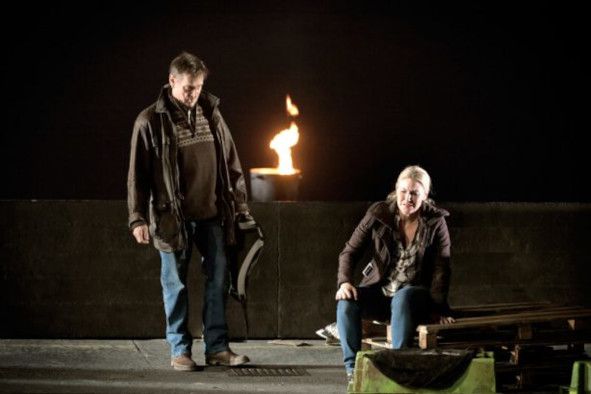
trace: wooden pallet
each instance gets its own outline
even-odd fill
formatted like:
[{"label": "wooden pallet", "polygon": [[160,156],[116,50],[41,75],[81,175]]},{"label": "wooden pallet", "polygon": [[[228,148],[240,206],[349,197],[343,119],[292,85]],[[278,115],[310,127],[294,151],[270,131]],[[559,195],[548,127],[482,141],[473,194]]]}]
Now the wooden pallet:
[{"label": "wooden pallet", "polygon": [[[455,324],[431,324],[418,326],[418,346],[424,349],[437,347],[476,348],[491,346],[540,345],[582,345],[591,342],[591,309],[578,306],[557,305],[544,302],[525,302],[521,303],[505,303],[465,306],[453,308],[459,316],[471,316],[457,318]],[[390,348],[390,324],[380,323],[369,329],[370,321],[364,321],[364,343],[375,347]]]},{"label": "wooden pallet", "polygon": [[[454,324],[438,324],[420,325],[417,329],[419,337],[419,347],[426,349],[438,347],[438,341],[447,333],[460,330],[484,330],[513,328],[515,332],[514,337],[506,339],[509,343],[534,341],[534,330],[543,323],[561,323],[565,326],[562,334],[568,334],[572,331],[586,327],[584,323],[591,319],[591,309],[574,306],[550,306],[534,310],[507,312],[497,314],[472,317],[458,318]],[[557,344],[568,343],[569,338],[563,338],[558,334],[555,338]],[[591,343],[591,337],[578,338],[584,342],[588,339]],[[544,341],[549,342],[551,338],[543,337]]]},{"label": "wooden pallet", "polygon": [[[453,327],[434,324],[426,325],[428,333],[435,332],[436,346],[445,347],[455,346],[459,348],[480,347],[486,345],[501,345],[516,342],[522,343],[527,342],[525,334],[521,338],[517,338],[512,334],[503,338],[497,338],[486,332],[481,332],[474,327],[483,329],[493,327],[485,317],[491,318],[516,313],[529,313],[569,311],[582,309],[580,306],[569,306],[553,304],[546,302],[521,302],[517,303],[500,303],[481,305],[471,305],[454,307],[454,316],[459,316],[456,323]],[[380,348],[390,348],[390,327],[389,322],[375,322],[363,320],[363,343]],[[451,335],[445,335],[451,337],[442,339],[437,334],[448,327],[454,329],[455,338]],[[581,342],[580,334],[578,337],[568,338],[569,342]],[[539,337],[545,343],[549,342],[548,335]],[[463,326],[457,325],[463,322],[468,323]],[[577,324],[574,319],[571,324]],[[481,326],[478,322],[486,324]]]},{"label": "wooden pallet", "polygon": [[[422,325],[417,328],[417,343],[422,349],[445,348],[491,350],[495,355],[495,366],[499,386],[505,390],[521,390],[535,387],[546,382],[562,382],[569,377],[569,370],[573,360],[585,358],[583,345],[591,342],[591,309],[578,306],[559,305],[547,303],[529,303],[525,302],[466,306],[455,308],[457,318],[455,323],[447,325],[434,324]],[[381,326],[382,334],[363,339],[364,344],[373,348],[390,348],[390,342]],[[564,350],[557,350],[557,345],[563,345]]]}]

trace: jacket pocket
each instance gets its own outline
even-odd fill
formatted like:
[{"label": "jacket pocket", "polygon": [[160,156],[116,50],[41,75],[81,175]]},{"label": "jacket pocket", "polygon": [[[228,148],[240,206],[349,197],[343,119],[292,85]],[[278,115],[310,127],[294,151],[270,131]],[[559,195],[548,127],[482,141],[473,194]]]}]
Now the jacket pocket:
[{"label": "jacket pocket", "polygon": [[182,228],[182,222],[180,218],[172,208],[172,205],[169,201],[164,203],[156,203],[152,205],[154,217],[154,236],[166,242],[170,242],[178,236]]},{"label": "jacket pocket", "polygon": [[362,271],[362,275],[367,278],[369,278],[376,269],[374,261],[370,261]]},{"label": "jacket pocket", "polygon": [[365,267],[362,271],[362,278],[359,286],[367,286],[375,284],[380,282],[381,276],[380,269],[375,259],[372,259]]}]

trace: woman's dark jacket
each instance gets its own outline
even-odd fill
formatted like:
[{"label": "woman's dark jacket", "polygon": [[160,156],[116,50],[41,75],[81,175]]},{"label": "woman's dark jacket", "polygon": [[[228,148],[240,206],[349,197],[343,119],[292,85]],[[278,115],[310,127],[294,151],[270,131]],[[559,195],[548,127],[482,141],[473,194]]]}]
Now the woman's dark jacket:
[{"label": "woman's dark jacket", "polygon": [[[127,183],[128,189],[128,222],[130,229],[143,224],[149,224],[154,246],[159,250],[169,252],[184,249],[187,244],[187,237],[181,205],[182,196],[180,192],[179,171],[177,160],[178,148],[170,114],[165,103],[165,95],[170,86],[166,85],[162,88],[158,100],[139,114],[135,123],[131,143],[130,163]],[[236,213],[248,212],[246,189],[244,178],[236,149],[229,130],[218,108],[219,99],[209,93],[202,91],[198,100],[209,123],[215,142],[218,166],[217,174],[219,186],[217,196],[225,231],[227,244],[234,244],[234,222]]]},{"label": "woman's dark jacket", "polygon": [[[383,201],[371,205],[339,256],[338,285],[347,282],[352,283],[352,279],[355,265],[361,258],[371,242],[372,248],[372,257],[359,286],[383,285],[387,279],[386,276],[389,272],[389,265],[397,263],[397,250],[394,233],[396,222],[396,201],[390,203]],[[417,274],[411,284],[423,286],[429,289],[437,311],[442,312],[449,312],[447,298],[451,271],[450,266],[450,238],[445,218],[450,213],[423,201],[420,214],[426,226],[426,235],[421,245],[416,259],[417,269]]]}]

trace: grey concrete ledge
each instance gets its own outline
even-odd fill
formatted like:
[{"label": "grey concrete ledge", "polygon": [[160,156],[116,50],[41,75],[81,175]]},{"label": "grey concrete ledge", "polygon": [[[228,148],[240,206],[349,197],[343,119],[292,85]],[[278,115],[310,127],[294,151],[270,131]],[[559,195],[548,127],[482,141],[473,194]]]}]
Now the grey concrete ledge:
[{"label": "grey concrete ledge", "polygon": [[[0,269],[0,336],[6,338],[161,338],[164,332],[164,320],[159,279],[160,265],[158,255],[153,247],[135,245],[127,229],[126,203],[122,201],[82,200],[38,200],[34,201],[0,200],[0,214],[4,218],[0,230],[0,251],[2,258]],[[523,301],[545,301],[591,305],[591,263],[587,247],[591,226],[591,203],[509,203],[499,202],[473,203],[443,202],[438,204],[451,212],[448,222],[452,239],[452,278],[450,301],[452,305]],[[250,277],[248,304],[252,338],[314,338],[316,330],[335,319],[334,296],[338,255],[371,202],[309,202],[250,203],[252,213],[265,230],[266,242],[260,261]],[[203,280],[196,254],[189,273],[191,309],[190,329],[195,337],[200,337],[200,314]],[[235,301],[229,301],[227,314],[232,338],[245,337],[241,308]]]}]

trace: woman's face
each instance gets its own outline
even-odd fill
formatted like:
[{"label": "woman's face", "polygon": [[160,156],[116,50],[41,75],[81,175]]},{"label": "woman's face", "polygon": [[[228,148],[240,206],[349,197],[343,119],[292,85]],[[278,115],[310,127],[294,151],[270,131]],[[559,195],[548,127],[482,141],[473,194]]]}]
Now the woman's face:
[{"label": "woman's face", "polygon": [[427,197],[426,193],[422,184],[409,178],[406,178],[399,181],[396,190],[396,196],[397,204],[400,214],[405,217],[411,216],[419,212],[421,205]]}]

